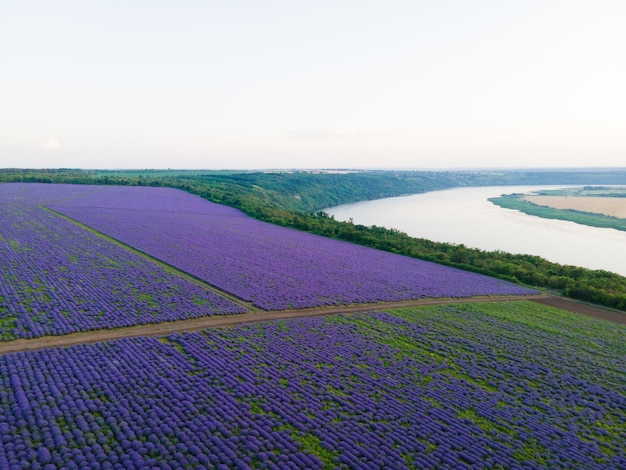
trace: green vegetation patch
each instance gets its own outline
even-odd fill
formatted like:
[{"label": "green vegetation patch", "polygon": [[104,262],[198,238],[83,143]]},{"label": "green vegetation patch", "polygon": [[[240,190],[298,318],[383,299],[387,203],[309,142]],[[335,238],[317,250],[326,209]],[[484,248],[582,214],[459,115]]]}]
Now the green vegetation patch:
[{"label": "green vegetation patch", "polygon": [[503,208],[518,210],[526,214],[551,219],[565,220],[585,225],[602,228],[610,228],[623,231],[626,231],[626,219],[605,215],[569,209],[557,209],[539,205],[523,199],[525,195],[516,194],[511,195],[506,195],[495,198],[490,198],[489,201]]}]

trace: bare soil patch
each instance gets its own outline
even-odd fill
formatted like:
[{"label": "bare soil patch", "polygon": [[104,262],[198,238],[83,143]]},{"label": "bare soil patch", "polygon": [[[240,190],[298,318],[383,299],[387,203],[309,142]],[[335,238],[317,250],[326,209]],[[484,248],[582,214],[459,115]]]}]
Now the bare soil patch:
[{"label": "bare soil patch", "polygon": [[532,195],[523,197],[525,200],[538,205],[550,207],[556,209],[569,209],[606,215],[621,218],[626,218],[626,198],[618,197],[569,196],[554,196]]},{"label": "bare soil patch", "polygon": [[600,307],[571,299],[555,296],[538,296],[530,299],[529,300],[545,305],[592,317],[610,321],[616,323],[626,325],[626,313],[621,312]]}]

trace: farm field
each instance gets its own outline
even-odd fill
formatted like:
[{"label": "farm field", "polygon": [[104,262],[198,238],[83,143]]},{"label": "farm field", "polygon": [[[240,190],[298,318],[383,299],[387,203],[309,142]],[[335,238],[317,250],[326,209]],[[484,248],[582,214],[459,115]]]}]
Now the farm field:
[{"label": "farm field", "polygon": [[245,313],[247,309],[191,281],[181,277],[82,228],[37,205],[0,204],[0,340],[5,341],[20,338],[29,338],[48,335],[59,335],[88,330],[105,329],[201,317],[209,315]]},{"label": "farm field", "polygon": [[[541,205],[527,199],[528,196],[520,194],[511,194],[488,199],[493,203],[504,208],[518,210],[526,214],[551,219],[564,220],[574,222],[579,224],[602,228],[609,228],[622,231],[626,231],[626,218],[621,218],[596,212],[586,211],[580,209],[560,208],[556,208],[546,205]],[[611,197],[603,196],[599,198],[617,201],[615,202],[603,202],[604,207],[616,206],[623,206],[624,197]],[[549,191],[544,191],[536,197],[556,197],[561,195],[549,194]],[[566,199],[585,199],[592,196],[573,196],[570,193]],[[591,209],[596,210],[601,210],[596,203]]]},{"label": "farm field", "polygon": [[170,264],[265,310],[298,309],[318,306],[442,297],[531,293],[531,291],[503,281],[435,264],[276,226],[238,215],[216,217],[192,213],[167,213],[67,207],[53,206],[55,210]]},{"label": "farm field", "polygon": [[[277,226],[255,220],[232,208],[210,202],[176,189],[137,187],[73,187],[69,185],[32,185],[9,184],[0,186],[0,195],[8,205],[28,205],[28,197],[32,198],[32,204],[43,205],[198,278],[232,295],[266,310],[297,309],[320,306],[407,300],[423,298],[459,297],[490,295],[533,294],[538,292],[508,282],[415,259]],[[44,203],[48,197],[53,203]]]},{"label": "farm field", "polygon": [[0,468],[10,468],[439,468],[623,468],[626,464],[625,328],[524,301],[429,306],[404,310],[271,322],[157,338],[139,338],[0,356],[0,436]]},{"label": "farm field", "polygon": [[[134,328],[158,328],[216,319],[239,321],[257,315],[335,315],[282,319],[186,332],[103,341],[84,336],[79,344],[0,354],[0,469],[293,468],[618,468],[626,466],[626,326],[585,317],[527,300],[503,301],[508,295],[551,302],[536,291],[496,279],[259,222],[234,209],[167,188],[4,184],[0,185],[0,332],[5,345],[85,334],[111,328],[121,333]],[[441,305],[401,306],[395,302],[425,302],[449,300]],[[472,303],[456,299],[473,296]]]},{"label": "farm field", "polygon": [[604,197],[582,196],[558,196],[536,195],[527,195],[523,199],[538,205],[545,206],[557,209],[569,209],[579,211],[595,213],[621,218],[626,218],[626,198],[622,197]]}]

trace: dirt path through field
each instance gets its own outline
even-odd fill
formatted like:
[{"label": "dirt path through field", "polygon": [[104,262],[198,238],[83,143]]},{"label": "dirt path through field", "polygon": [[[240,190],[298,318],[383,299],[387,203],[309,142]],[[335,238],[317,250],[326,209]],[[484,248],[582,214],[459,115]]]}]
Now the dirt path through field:
[{"label": "dirt path through field", "polygon": [[596,318],[609,321],[620,324],[626,325],[626,313],[621,312],[604,308],[567,298],[555,296],[538,296],[529,300],[545,305]]},{"label": "dirt path through field", "polygon": [[433,299],[427,299],[396,302],[388,302],[342,306],[332,306],[295,310],[267,311],[259,311],[252,313],[228,315],[215,315],[207,317],[155,324],[144,325],[106,330],[100,330],[81,332],[57,336],[50,336],[28,339],[22,339],[0,343],[0,354],[45,348],[97,342],[140,336],[163,336],[176,332],[195,331],[208,328],[227,327],[249,323],[297,318],[323,316],[342,313],[350,313],[383,310],[428,305],[453,303],[519,300],[544,296],[541,294],[533,296],[490,296],[463,298]]},{"label": "dirt path through field", "polygon": [[143,336],[164,336],[175,332],[196,331],[209,328],[233,326],[248,323],[330,315],[342,313],[349,313],[396,309],[428,305],[470,302],[482,302],[532,300],[567,310],[616,322],[626,324],[626,314],[591,306],[544,294],[517,296],[483,296],[464,298],[426,299],[407,301],[322,307],[298,310],[266,311],[260,310],[250,303],[234,296],[202,280],[92,228],[51,209],[46,208],[57,215],[139,256],[143,257],[170,272],[196,283],[245,307],[250,313],[235,315],[217,315],[200,318],[122,328],[81,332],[57,336],[46,336],[37,338],[0,342],[0,355],[9,353],[55,347],[65,347],[78,344],[100,342],[124,338]]},{"label": "dirt path through field", "polygon": [[59,336],[48,336],[30,339],[23,339],[0,343],[0,354],[41,349],[51,347],[64,347],[78,344],[99,342],[141,336],[163,336],[177,332],[196,331],[208,328],[227,327],[248,323],[330,315],[344,313],[375,311],[430,305],[473,302],[487,302],[529,300],[594,317],[626,325],[626,314],[605,309],[546,294],[527,296],[497,296],[444,299],[426,299],[409,301],[325,307],[298,310],[266,311],[237,315],[220,315],[180,321],[107,330],[88,331]]}]

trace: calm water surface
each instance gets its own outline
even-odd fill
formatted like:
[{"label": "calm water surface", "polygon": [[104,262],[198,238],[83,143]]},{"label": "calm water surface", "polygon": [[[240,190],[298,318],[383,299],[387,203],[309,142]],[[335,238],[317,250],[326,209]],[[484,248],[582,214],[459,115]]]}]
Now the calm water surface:
[{"label": "calm water surface", "polygon": [[571,222],[547,219],[527,215],[517,211],[501,208],[489,202],[488,198],[506,194],[566,187],[562,186],[506,186],[450,189],[409,196],[390,198],[344,205],[326,209],[327,213],[334,215],[337,220],[353,220],[355,224],[383,226],[400,230],[412,236],[438,241],[455,243],[491,251],[500,250],[512,253],[523,253],[537,255],[557,263],[611,271],[626,276],[626,232],[609,229],[589,227]]}]

